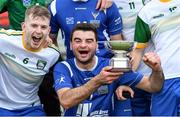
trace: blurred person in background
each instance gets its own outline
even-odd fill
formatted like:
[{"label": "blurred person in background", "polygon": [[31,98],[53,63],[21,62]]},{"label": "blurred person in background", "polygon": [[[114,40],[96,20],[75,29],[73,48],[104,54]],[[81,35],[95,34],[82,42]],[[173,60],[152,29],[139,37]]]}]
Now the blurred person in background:
[{"label": "blurred person in background", "polygon": [[[136,22],[137,16],[142,7],[143,7],[151,0],[113,0],[116,4],[122,17],[123,27],[122,31],[123,37],[124,40],[129,41],[134,41],[135,24]],[[134,89],[134,97],[130,99],[123,101],[117,101],[116,105],[115,105],[117,109],[115,113],[115,115],[119,113],[122,113],[123,110],[126,115],[141,116],[150,116],[151,95],[151,94],[145,91],[135,88]],[[131,66],[133,67],[133,70],[135,70],[145,75],[150,75],[151,71],[151,70],[142,60],[140,64],[138,67]],[[148,43],[148,47],[145,49],[144,53],[149,52],[154,50],[154,46],[152,42],[151,41]],[[127,106],[125,107],[121,106],[123,102],[124,103],[127,103],[126,106],[128,103],[127,101],[129,101],[129,108]]]},{"label": "blurred person in background", "polygon": [[24,20],[25,16],[25,12],[27,8],[31,6],[36,5],[48,6],[48,4],[52,1],[50,0],[1,0],[0,5],[0,11],[2,11],[2,9],[6,7],[7,12],[8,10],[10,24],[10,28],[16,30],[22,30],[21,28],[21,24]]},{"label": "blurred person in background", "polygon": [[[25,16],[25,12],[28,7],[35,5],[40,5],[48,7],[47,6],[54,0],[0,0],[0,11],[1,11],[6,7],[9,14],[10,26],[11,29],[17,30],[21,30],[21,24],[24,20]],[[99,0],[98,4],[97,5],[97,9],[102,9],[106,8],[111,0]]]},{"label": "blurred person in background", "polygon": [[0,13],[0,28],[3,28],[8,29],[9,27],[9,22],[8,13],[5,7],[4,10],[3,9]]},{"label": "blurred person in background", "polygon": [[104,46],[105,41],[110,40],[122,40],[122,34],[121,36],[122,28],[122,22],[121,17],[115,4],[113,2],[112,4],[109,8],[101,10],[97,9],[96,6],[98,4],[98,0],[55,0],[50,4],[49,9],[52,15],[50,26],[51,26],[51,31],[50,36],[53,40],[56,43],[59,38],[57,38],[58,31],[61,29],[63,36],[64,42],[66,49],[66,55],[67,59],[74,57],[74,56],[70,47],[70,35],[73,28],[76,24],[81,23],[90,23],[94,25],[98,30],[98,43],[99,45],[97,49],[96,54],[103,57],[110,58],[113,56],[113,53]]}]

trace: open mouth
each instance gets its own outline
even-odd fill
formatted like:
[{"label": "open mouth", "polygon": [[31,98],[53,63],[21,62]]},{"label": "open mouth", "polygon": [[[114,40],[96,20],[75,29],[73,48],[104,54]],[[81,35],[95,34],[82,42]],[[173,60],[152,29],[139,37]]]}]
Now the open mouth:
[{"label": "open mouth", "polygon": [[32,37],[33,41],[33,42],[37,43],[40,42],[41,38],[42,37],[38,37],[34,36]]},{"label": "open mouth", "polygon": [[85,50],[81,50],[79,51],[80,55],[84,57],[88,55],[89,52]]}]

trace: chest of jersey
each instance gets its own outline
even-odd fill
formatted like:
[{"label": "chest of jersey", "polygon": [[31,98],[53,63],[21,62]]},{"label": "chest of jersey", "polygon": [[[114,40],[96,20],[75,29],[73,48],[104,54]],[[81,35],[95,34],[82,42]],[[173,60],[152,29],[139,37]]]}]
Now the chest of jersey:
[{"label": "chest of jersey", "polygon": [[[35,81],[44,76],[48,71],[54,62],[52,61],[53,57],[54,59],[58,57],[56,55],[54,52],[55,56],[52,56],[53,51],[49,51],[33,52],[28,51],[24,49],[22,42],[22,40],[17,36],[18,37],[11,38],[1,39],[0,46],[3,48],[0,48],[0,55],[1,69],[2,67],[1,72],[4,72],[8,77],[8,72],[10,73],[9,76],[10,77],[14,76],[23,80],[31,81]],[[3,37],[2,34],[1,36]],[[7,35],[6,37],[8,37]],[[17,38],[19,39],[16,39]]]},{"label": "chest of jersey", "polygon": [[[74,6],[69,7],[68,5],[68,7],[69,9],[64,8],[64,5],[62,8],[60,5],[60,8],[63,9],[58,11],[58,18],[60,22],[59,22],[61,26],[61,28],[63,28],[67,33],[67,29],[69,33],[75,25],[79,23],[90,23],[94,25],[98,28],[102,30],[103,28],[104,30],[107,25],[106,23],[107,18],[106,20],[106,15],[104,11],[99,11],[95,9],[95,4],[93,4],[90,6],[86,5],[76,4],[74,2]],[[66,10],[66,12],[63,11]]]}]

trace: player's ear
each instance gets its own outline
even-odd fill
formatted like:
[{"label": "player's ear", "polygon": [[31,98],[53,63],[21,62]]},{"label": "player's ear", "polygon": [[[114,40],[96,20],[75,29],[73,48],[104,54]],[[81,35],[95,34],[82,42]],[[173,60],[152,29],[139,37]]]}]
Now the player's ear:
[{"label": "player's ear", "polygon": [[48,28],[48,32],[50,35],[51,27],[52,26],[49,26]]},{"label": "player's ear", "polygon": [[22,31],[25,31],[25,22],[22,22],[21,25]]},{"label": "player's ear", "polygon": [[99,51],[98,46],[98,44],[96,44],[96,52]]},{"label": "player's ear", "polygon": [[70,50],[72,50],[72,41],[70,41]]}]

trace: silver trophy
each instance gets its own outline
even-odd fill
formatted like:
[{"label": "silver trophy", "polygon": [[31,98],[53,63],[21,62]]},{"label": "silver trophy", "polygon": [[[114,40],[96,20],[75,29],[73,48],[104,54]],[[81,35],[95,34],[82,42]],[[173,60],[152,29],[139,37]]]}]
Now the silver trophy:
[{"label": "silver trophy", "polygon": [[106,46],[107,47],[114,53],[114,55],[111,59],[110,61],[110,65],[113,66],[113,69],[111,70],[115,71],[119,71],[126,72],[131,70],[131,65],[129,61],[130,61],[130,59],[128,55],[127,57],[128,52],[129,52],[133,49],[134,43],[135,42],[125,41],[107,41]]}]

